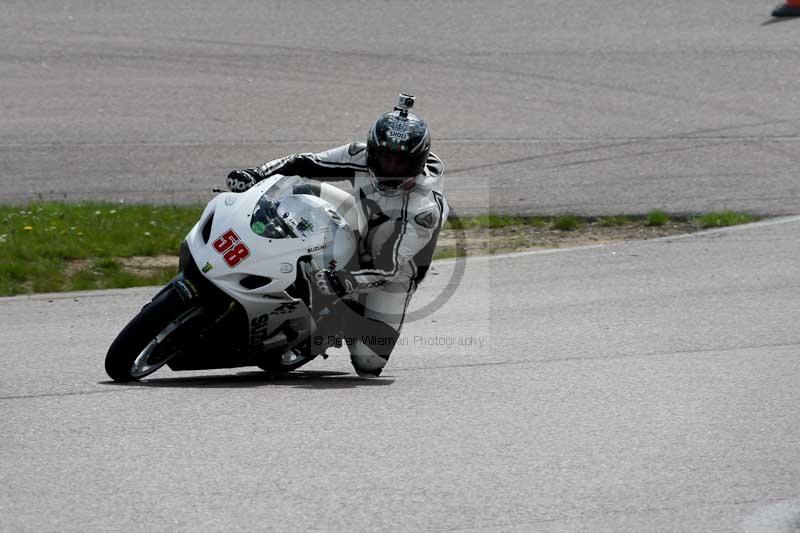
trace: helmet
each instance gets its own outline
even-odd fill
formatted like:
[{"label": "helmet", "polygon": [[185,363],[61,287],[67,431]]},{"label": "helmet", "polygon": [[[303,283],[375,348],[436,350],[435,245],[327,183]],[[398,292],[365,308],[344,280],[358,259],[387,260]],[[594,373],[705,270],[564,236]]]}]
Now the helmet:
[{"label": "helmet", "polygon": [[422,172],[430,152],[430,134],[428,126],[418,117],[409,111],[414,103],[414,96],[400,93],[398,104],[393,111],[380,116],[369,130],[366,153],[367,165],[375,186],[380,191],[386,193],[397,192],[414,183],[416,176]]}]

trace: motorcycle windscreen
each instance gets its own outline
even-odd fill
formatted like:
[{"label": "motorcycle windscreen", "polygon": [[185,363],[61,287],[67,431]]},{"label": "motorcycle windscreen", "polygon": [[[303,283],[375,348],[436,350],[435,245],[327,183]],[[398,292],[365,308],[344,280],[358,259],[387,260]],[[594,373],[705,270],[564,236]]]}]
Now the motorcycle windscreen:
[{"label": "motorcycle windscreen", "polygon": [[293,230],[287,223],[278,213],[278,209],[280,202],[271,198],[268,192],[261,197],[255,207],[251,217],[250,226],[252,231],[258,235],[264,237],[271,239],[296,238],[297,236]]}]

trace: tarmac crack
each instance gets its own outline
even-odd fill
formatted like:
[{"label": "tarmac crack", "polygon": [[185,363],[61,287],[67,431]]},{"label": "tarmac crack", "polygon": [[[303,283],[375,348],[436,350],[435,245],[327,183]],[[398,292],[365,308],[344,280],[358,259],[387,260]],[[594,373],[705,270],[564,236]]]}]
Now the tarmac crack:
[{"label": "tarmac crack", "polygon": [[0,401],[15,400],[46,398],[89,395],[98,394],[103,394],[136,390],[140,390],[142,389],[126,388],[121,388],[118,390],[104,390],[82,391],[60,392],[29,394],[20,395],[0,396]]}]

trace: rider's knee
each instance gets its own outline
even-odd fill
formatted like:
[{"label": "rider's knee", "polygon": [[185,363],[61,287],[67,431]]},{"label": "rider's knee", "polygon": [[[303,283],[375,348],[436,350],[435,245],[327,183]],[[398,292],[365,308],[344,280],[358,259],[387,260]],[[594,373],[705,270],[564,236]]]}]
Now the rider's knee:
[{"label": "rider's knee", "polygon": [[351,356],[351,362],[357,374],[361,377],[378,377],[388,361],[388,356],[384,356],[371,353],[368,349],[364,350],[357,349],[366,347],[358,340]]}]

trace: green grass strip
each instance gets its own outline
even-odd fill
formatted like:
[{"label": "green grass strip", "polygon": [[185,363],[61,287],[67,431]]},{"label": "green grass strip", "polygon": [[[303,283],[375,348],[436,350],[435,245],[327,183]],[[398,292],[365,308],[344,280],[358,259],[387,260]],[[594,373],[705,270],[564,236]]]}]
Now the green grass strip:
[{"label": "green grass strip", "polygon": [[670,221],[670,216],[664,212],[660,210],[655,210],[648,213],[645,218],[645,224],[648,226],[663,226]]},{"label": "green grass strip", "polygon": [[583,219],[573,215],[563,215],[555,218],[552,222],[552,227],[560,231],[574,231],[580,229],[584,223]]},{"label": "green grass strip", "polygon": [[[169,278],[175,272],[146,277],[138,277],[121,269],[115,261],[101,260],[123,257],[177,254],[180,243],[203,210],[197,206],[162,206],[89,203],[75,204],[51,203],[36,203],[23,207],[0,206],[0,295],[11,295],[20,293],[122,287],[153,284]],[[70,265],[78,264],[82,260],[92,260],[88,266],[68,274]]]},{"label": "green grass strip", "polygon": [[710,228],[723,227],[749,223],[758,219],[751,215],[729,211],[715,212],[702,215],[694,218],[694,222],[701,228],[705,229]]},{"label": "green grass strip", "polygon": [[602,217],[597,221],[601,227],[616,227],[629,225],[634,223],[633,219],[627,216],[618,215],[614,216],[610,216]]},{"label": "green grass strip", "polygon": [[[0,205],[0,295],[6,296],[24,293],[162,285],[174,275],[174,266],[138,275],[124,268],[119,261],[123,258],[138,256],[177,255],[181,241],[196,222],[202,211],[202,206],[166,206],[89,203],[72,204],[38,202],[22,207]],[[653,211],[644,216],[610,216],[599,218],[565,215],[554,217],[489,214],[448,220],[444,230],[489,231],[504,228],[535,227],[545,231],[578,232],[591,224],[604,227],[644,224],[654,226],[666,224],[672,218],[662,211]],[[697,216],[689,219],[696,227],[707,228],[746,223],[758,219],[750,215],[726,211]],[[457,256],[455,248],[443,246],[437,249],[436,259]],[[524,248],[527,242],[520,242],[519,247]]]}]

